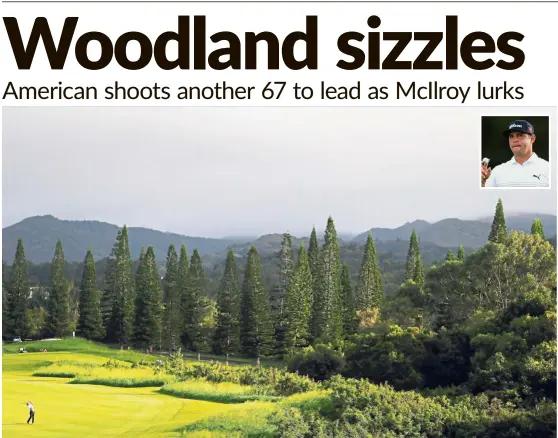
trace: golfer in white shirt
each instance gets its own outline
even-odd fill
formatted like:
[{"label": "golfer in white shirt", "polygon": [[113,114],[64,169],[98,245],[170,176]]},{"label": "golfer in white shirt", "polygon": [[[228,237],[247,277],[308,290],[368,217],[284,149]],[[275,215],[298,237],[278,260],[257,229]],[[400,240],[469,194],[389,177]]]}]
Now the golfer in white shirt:
[{"label": "golfer in white shirt", "polygon": [[533,151],[533,145],[536,138],[533,125],[525,120],[514,120],[509,126],[507,130],[502,134],[509,138],[509,146],[514,156],[508,161],[496,166],[493,170],[484,163],[481,164],[481,187],[550,187],[550,167],[549,162],[539,157]]},{"label": "golfer in white shirt", "polygon": [[27,421],[27,423],[28,425],[31,420],[33,422],[30,424],[34,424],[35,414],[35,410],[33,405],[31,401],[24,402],[27,406],[29,410],[29,417]]}]

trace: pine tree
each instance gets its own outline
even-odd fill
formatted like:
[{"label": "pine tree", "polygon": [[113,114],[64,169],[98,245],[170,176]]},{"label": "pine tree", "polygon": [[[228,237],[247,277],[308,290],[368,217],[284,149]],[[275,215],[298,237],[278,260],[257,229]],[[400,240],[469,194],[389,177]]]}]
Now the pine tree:
[{"label": "pine tree", "polygon": [[405,279],[406,281],[411,280],[420,286],[424,286],[424,269],[422,263],[418,238],[415,229],[413,229],[411,235],[408,252],[406,264],[406,274]]},{"label": "pine tree", "polygon": [[461,261],[464,261],[465,259],[465,251],[463,245],[460,244],[458,250],[457,259]]},{"label": "pine tree", "polygon": [[109,326],[111,333],[109,334],[110,338],[119,343],[121,347],[130,343],[132,339],[135,309],[135,285],[133,267],[129,246],[127,227],[125,224],[121,230],[118,248],[116,254],[114,270],[111,274],[111,285],[113,296],[112,311]]},{"label": "pine tree", "polygon": [[80,290],[79,301],[79,318],[77,326],[77,331],[78,335],[87,339],[91,339],[96,340],[104,337],[104,326],[103,328],[100,306],[100,293],[97,289],[96,280],[96,269],[91,248],[88,248],[84,261],[84,266]]},{"label": "pine tree", "polygon": [[451,249],[449,249],[445,259],[447,261],[454,261],[456,260],[456,256],[455,255]]},{"label": "pine tree", "polygon": [[308,261],[310,268],[311,273],[314,280],[318,278],[319,262],[319,249],[316,230],[314,226],[311,233],[308,250]]},{"label": "pine tree", "polygon": [[140,285],[141,271],[143,264],[143,260],[145,256],[145,250],[143,246],[141,246],[138,261],[138,266],[135,273],[135,283],[136,297],[136,301],[137,303],[137,298],[138,290]]},{"label": "pine tree", "polygon": [[425,275],[423,265],[421,259],[420,251],[417,255],[415,265],[415,269],[414,273],[413,278],[412,278],[415,283],[421,287],[424,286],[425,280]]},{"label": "pine tree", "polygon": [[8,338],[19,337],[25,337],[29,335],[30,331],[30,326],[27,318],[26,311],[30,293],[28,273],[28,266],[26,258],[22,239],[19,237],[9,280],[7,282],[6,301],[3,302],[3,308],[6,307],[6,313],[3,319],[3,331]]},{"label": "pine tree", "polygon": [[501,198],[499,198],[496,207],[495,213],[491,227],[491,230],[489,234],[488,241],[495,243],[503,243],[505,240],[507,235],[507,231],[504,212],[503,206]]},{"label": "pine tree", "polygon": [[181,328],[181,340],[183,345],[188,345],[189,342],[187,333],[185,329],[188,309],[189,279],[189,275],[190,263],[185,245],[181,244],[178,266],[178,283],[181,306],[181,311],[180,309],[182,323]]},{"label": "pine tree", "polygon": [[290,233],[284,233],[281,244],[281,248],[278,255],[279,261],[279,270],[278,281],[271,299],[271,312],[274,317],[276,343],[278,355],[283,353],[284,323],[284,316],[285,310],[284,308],[285,294],[293,274],[294,266],[292,244]]},{"label": "pine tree", "polygon": [[240,297],[240,287],[235,257],[232,250],[228,250],[224,273],[218,290],[217,305],[216,328],[214,333],[213,346],[213,352],[216,354],[226,354],[228,359],[229,354],[238,351],[239,347]]},{"label": "pine tree", "polygon": [[115,284],[116,260],[120,245],[122,230],[118,230],[111,252],[107,260],[107,264],[105,272],[105,287],[101,296],[101,314],[105,336],[105,341],[112,342],[116,341],[116,327],[114,327],[113,314],[113,308],[115,304],[116,296]]},{"label": "pine tree", "polygon": [[6,329],[10,323],[8,320],[9,318],[8,305],[9,291],[8,293],[9,284],[8,286],[7,268],[6,264],[3,259],[2,264],[2,336],[6,336]]},{"label": "pine tree", "polygon": [[166,266],[166,271],[163,283],[164,294],[163,295],[164,308],[163,327],[163,333],[164,341],[170,351],[178,350],[183,325],[182,322],[182,303],[179,286],[178,256],[173,243],[168,247]]},{"label": "pine tree", "polygon": [[343,330],[345,335],[351,335],[356,333],[358,328],[358,322],[356,312],[356,302],[351,284],[348,266],[347,263],[343,263],[341,274],[341,288],[343,299],[344,308],[343,321]]},{"label": "pine tree", "polygon": [[202,299],[205,295],[206,282],[205,273],[202,265],[201,258],[197,249],[194,249],[190,262],[186,304],[184,311],[184,336],[187,341],[184,345],[194,351],[199,351],[203,350],[206,344],[201,328],[203,317]]},{"label": "pine tree", "polygon": [[269,298],[264,285],[261,261],[255,245],[252,245],[249,251],[242,290],[240,337],[241,345],[241,351],[246,355],[254,357],[258,357],[269,355],[272,351],[274,344],[273,340],[274,336],[273,325],[270,312]]},{"label": "pine tree", "polygon": [[143,245],[140,250],[140,254],[138,260],[138,266],[135,275],[135,309],[132,342],[135,347],[146,348],[148,344],[145,341],[147,330],[145,326],[145,315],[147,311],[146,307],[148,300],[145,293],[145,288],[143,287],[143,283],[145,276],[145,250]]},{"label": "pine tree", "polygon": [[314,309],[318,295],[319,297],[318,284],[319,277],[320,253],[315,226],[313,226],[309,240],[308,255],[308,262],[312,278],[312,311],[310,321],[311,338],[313,341],[315,329],[315,318],[317,309]]},{"label": "pine tree", "polygon": [[320,260],[315,300],[314,299],[312,332],[314,339],[328,340],[332,341],[340,338],[343,330],[341,288],[340,279],[341,269],[339,245],[336,231],[333,219],[329,216],[324,237],[325,241],[320,254]]},{"label": "pine tree", "polygon": [[293,273],[292,279],[287,288],[285,296],[285,313],[284,352],[291,348],[304,347],[310,343],[310,325],[312,310],[312,290],[313,284],[308,254],[307,255],[303,242],[299,250],[297,264]]},{"label": "pine tree", "polygon": [[366,310],[379,306],[383,299],[383,295],[381,275],[377,259],[375,244],[370,231],[367,239],[364,249],[359,278],[359,282],[356,289],[356,310]]},{"label": "pine tree", "polygon": [[56,337],[62,337],[69,334],[70,324],[70,315],[69,282],[65,275],[65,262],[63,249],[61,240],[58,238],[54,254],[51,264],[51,272],[48,303],[48,317],[46,323],[46,327],[51,334]]},{"label": "pine tree", "polygon": [[411,234],[409,246],[406,263],[406,271],[405,280],[411,280],[414,278],[417,264],[416,260],[420,252],[419,247],[418,238],[415,229],[413,229]]},{"label": "pine tree", "polygon": [[135,318],[133,338],[134,344],[143,348],[148,348],[160,343],[161,335],[161,287],[156,260],[153,248],[151,245],[144,254],[143,247],[140,254],[140,263],[137,270],[136,293]]},{"label": "pine tree", "polygon": [[531,234],[534,235],[539,235],[544,241],[545,237],[542,221],[538,218],[535,218],[532,224],[531,230]]}]

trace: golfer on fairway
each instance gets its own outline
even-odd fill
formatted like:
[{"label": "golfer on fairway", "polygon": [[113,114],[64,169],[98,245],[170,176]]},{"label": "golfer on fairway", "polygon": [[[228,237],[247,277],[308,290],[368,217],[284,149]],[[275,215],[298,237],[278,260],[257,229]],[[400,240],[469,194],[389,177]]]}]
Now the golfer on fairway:
[{"label": "golfer on fairway", "polygon": [[25,403],[29,409],[30,415],[27,421],[27,424],[29,424],[29,421],[32,420],[32,424],[34,424],[34,418],[35,414],[34,407],[31,401],[30,401],[25,402]]}]

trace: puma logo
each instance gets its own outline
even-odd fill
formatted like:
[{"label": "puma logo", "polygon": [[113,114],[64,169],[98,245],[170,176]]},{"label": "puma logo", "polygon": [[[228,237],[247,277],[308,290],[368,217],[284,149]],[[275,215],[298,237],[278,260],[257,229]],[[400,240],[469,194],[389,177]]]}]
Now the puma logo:
[{"label": "puma logo", "polygon": [[533,175],[533,177],[538,178],[536,179],[540,180],[540,176],[541,174],[537,175]]}]

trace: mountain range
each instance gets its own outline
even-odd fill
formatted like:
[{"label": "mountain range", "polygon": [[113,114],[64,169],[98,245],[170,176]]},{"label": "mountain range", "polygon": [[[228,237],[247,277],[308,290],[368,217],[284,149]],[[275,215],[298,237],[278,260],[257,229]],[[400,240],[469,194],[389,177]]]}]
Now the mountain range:
[{"label": "mountain range", "polygon": [[[119,226],[109,223],[91,220],[63,220],[50,215],[29,217],[8,227],[3,228],[2,255],[4,261],[11,264],[14,256],[18,238],[22,238],[27,259],[35,263],[51,262],[57,238],[62,240],[66,260],[70,262],[82,262],[89,246],[96,260],[102,259],[110,254]],[[470,251],[482,246],[486,241],[489,233],[492,217],[473,220],[464,220],[456,218],[447,218],[434,223],[418,220],[406,223],[396,228],[373,228],[369,229],[377,243],[377,248],[380,253],[394,253],[398,259],[404,257],[412,229],[416,230],[422,247],[432,253],[434,258],[444,255],[450,249],[455,251],[460,244]],[[203,255],[221,255],[231,247],[238,255],[245,255],[253,243],[261,254],[270,254],[278,250],[282,237],[282,232],[252,238],[246,237],[205,238],[166,232],[140,227],[128,227],[131,254],[134,259],[138,257],[142,246],[152,245],[158,260],[164,262],[170,243],[174,244],[178,250],[183,243],[190,254],[195,247]],[[556,215],[529,213],[506,215],[506,223],[509,229],[530,232],[532,222],[535,217],[541,218],[547,238],[556,246]],[[354,236],[339,234],[340,245],[345,247],[360,246],[365,242],[368,230]],[[293,247],[298,248],[303,241],[307,247],[311,229],[306,236],[293,236]]]}]

